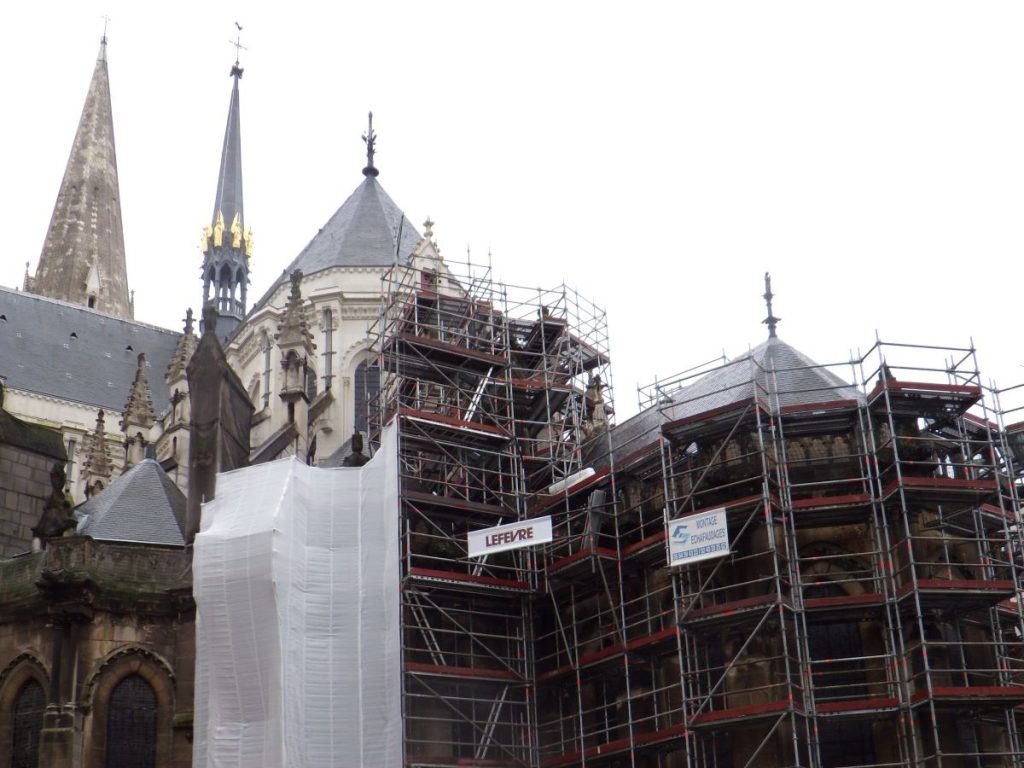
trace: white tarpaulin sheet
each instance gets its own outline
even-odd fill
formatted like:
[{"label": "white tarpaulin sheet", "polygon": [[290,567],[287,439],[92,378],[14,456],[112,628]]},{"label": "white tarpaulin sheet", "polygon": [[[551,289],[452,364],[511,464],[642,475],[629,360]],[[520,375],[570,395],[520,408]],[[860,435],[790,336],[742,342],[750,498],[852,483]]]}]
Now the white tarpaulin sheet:
[{"label": "white tarpaulin sheet", "polygon": [[195,768],[324,768],[345,765],[385,768],[401,766],[401,736],[397,463],[394,435],[389,431],[373,460],[362,468],[317,469],[290,459],[230,472],[217,477],[217,498],[203,507],[201,530],[195,540],[194,587],[198,613],[194,737]]}]

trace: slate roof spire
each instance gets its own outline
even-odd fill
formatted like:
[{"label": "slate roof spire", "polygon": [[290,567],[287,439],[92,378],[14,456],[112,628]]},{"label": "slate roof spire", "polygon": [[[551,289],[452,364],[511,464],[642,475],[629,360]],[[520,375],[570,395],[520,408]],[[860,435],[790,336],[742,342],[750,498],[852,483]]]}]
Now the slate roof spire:
[{"label": "slate roof spire", "polygon": [[131,319],[133,312],[128,289],[107,60],[107,39],[104,31],[89,88],[34,277],[26,279],[26,290],[36,294],[88,307],[120,318]]},{"label": "slate roof spire", "polygon": [[218,327],[223,335],[229,335],[240,323],[246,312],[246,297],[249,280],[249,261],[252,255],[253,243],[251,230],[245,230],[244,223],[239,97],[239,83],[244,71],[237,57],[242,45],[236,40],[236,60],[229,73],[233,82],[218,174],[217,189],[211,220],[203,230],[200,247],[204,255],[203,271],[204,293],[204,305],[215,305],[219,318]]}]

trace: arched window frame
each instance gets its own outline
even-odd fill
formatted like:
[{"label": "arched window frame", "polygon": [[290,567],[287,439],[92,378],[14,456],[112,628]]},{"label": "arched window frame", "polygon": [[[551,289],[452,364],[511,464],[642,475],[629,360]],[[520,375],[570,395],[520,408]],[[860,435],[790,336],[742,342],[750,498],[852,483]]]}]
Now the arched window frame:
[{"label": "arched window frame", "polygon": [[137,675],[149,684],[155,695],[157,712],[156,731],[155,768],[171,768],[173,755],[173,720],[175,693],[174,679],[165,663],[146,651],[133,649],[119,652],[102,665],[90,681],[88,699],[91,704],[91,722],[87,726],[85,750],[86,755],[85,768],[107,768],[107,743],[109,706],[112,693],[119,683],[131,675]]},{"label": "arched window frame", "polygon": [[372,368],[379,371],[376,367],[376,358],[368,352],[354,357],[351,370],[352,392],[352,399],[351,414],[353,431],[359,431],[366,436],[369,429],[367,407],[369,402],[366,398],[374,398],[379,391],[379,379],[374,387],[371,383],[370,378],[366,376],[366,371]]},{"label": "arched window frame", "polygon": [[0,671],[0,765],[6,768],[11,765],[13,740],[12,722],[14,707],[25,685],[30,682],[37,682],[43,689],[44,697],[48,698],[49,686],[49,676],[42,663],[29,654],[22,654]]}]

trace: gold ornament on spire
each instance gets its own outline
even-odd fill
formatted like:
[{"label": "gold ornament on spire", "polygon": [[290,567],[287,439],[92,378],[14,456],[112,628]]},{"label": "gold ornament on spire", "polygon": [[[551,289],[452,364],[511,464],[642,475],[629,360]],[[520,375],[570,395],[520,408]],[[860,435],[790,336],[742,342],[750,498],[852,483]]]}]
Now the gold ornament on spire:
[{"label": "gold ornament on spire", "polygon": [[223,243],[223,234],[225,226],[222,212],[218,211],[213,232],[213,243],[214,247],[221,247]]},{"label": "gold ornament on spire", "polygon": [[200,249],[203,254],[208,253],[210,245],[210,239],[213,233],[213,231],[209,224],[204,226],[201,234]]},{"label": "gold ornament on spire", "polygon": [[254,239],[251,227],[246,230],[244,237],[244,242],[245,254],[248,260],[251,262],[254,246]]},{"label": "gold ornament on spire", "polygon": [[232,248],[240,248],[242,245],[242,227],[241,229],[239,214],[236,213],[233,219],[230,230],[232,235]]}]

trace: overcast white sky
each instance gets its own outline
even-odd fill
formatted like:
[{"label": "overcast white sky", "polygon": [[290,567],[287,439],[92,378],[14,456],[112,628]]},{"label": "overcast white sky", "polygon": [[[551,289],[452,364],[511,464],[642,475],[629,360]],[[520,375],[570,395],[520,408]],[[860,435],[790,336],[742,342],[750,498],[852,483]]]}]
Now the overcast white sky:
[{"label": "overcast white sky", "polygon": [[467,243],[481,261],[491,249],[496,275],[513,283],[544,286],[565,280],[608,309],[619,417],[635,411],[637,386],[725,352],[732,357],[764,339],[763,272],[772,271],[780,336],[820,362],[841,361],[876,338],[965,347],[973,336],[986,377],[1004,386],[1024,380],[1019,301],[1024,241],[1024,4],[1016,2],[521,2],[224,3],[213,0],[169,4],[88,0],[22,4],[4,9],[3,80],[0,284],[20,287],[26,260],[34,271],[108,13],[110,69],[128,268],[139,320],[177,328],[187,306],[200,305],[198,233],[210,217],[229,92],[234,20],[243,24],[242,120],[246,218],[257,238],[250,296],[259,296],[362,179],[366,111],[374,110],[381,184],[416,224],[431,216],[443,255],[464,261]]}]

